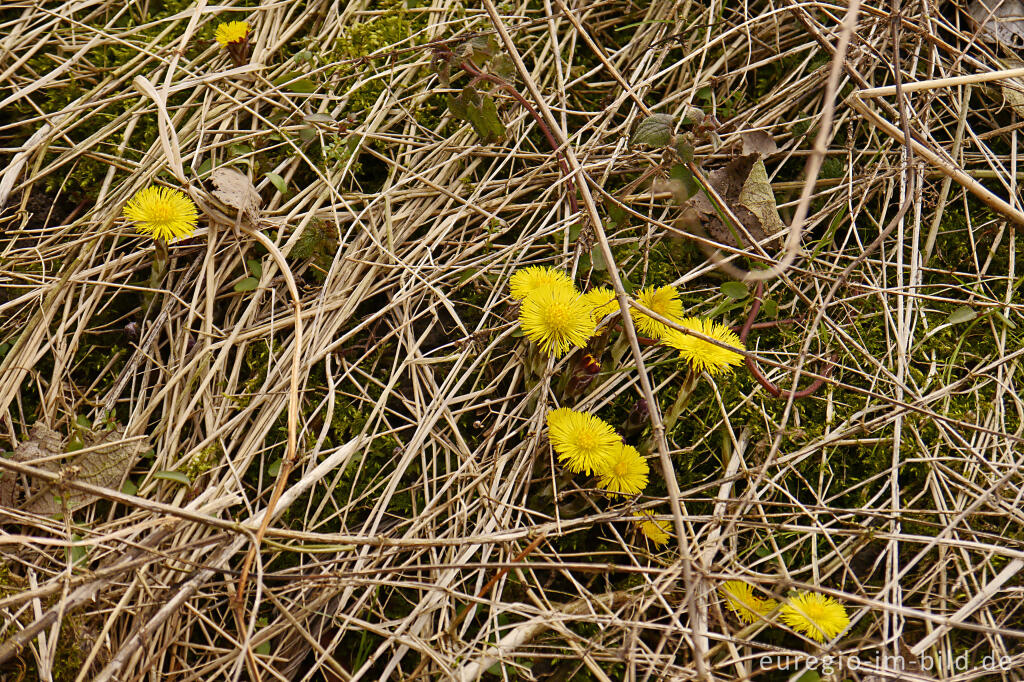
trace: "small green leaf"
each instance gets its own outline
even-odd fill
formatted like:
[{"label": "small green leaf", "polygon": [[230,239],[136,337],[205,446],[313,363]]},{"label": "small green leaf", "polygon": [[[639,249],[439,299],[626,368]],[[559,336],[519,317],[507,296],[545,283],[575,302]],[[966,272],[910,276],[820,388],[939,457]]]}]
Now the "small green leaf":
[{"label": "small green leaf", "polygon": [[268,640],[260,644],[255,647],[254,652],[259,655],[269,656],[271,652],[270,640]]},{"label": "small green leaf", "polygon": [[307,123],[319,123],[329,125],[334,125],[338,122],[333,117],[327,114],[319,113],[311,113],[303,117]]},{"label": "small green leaf", "polygon": [[253,291],[258,287],[259,281],[256,277],[247,277],[235,284],[234,291],[238,293]]},{"label": "small green leaf", "polygon": [[591,252],[591,258],[594,269],[598,271],[605,271],[608,269],[608,265],[600,248],[594,248]]},{"label": "small green leaf", "polygon": [[688,140],[681,138],[677,141],[676,150],[683,163],[691,163],[694,159],[694,147]]},{"label": "small green leaf", "polygon": [[273,81],[273,85],[282,86],[293,92],[300,93],[310,93],[316,90],[317,86],[314,82],[307,78],[300,78],[302,72],[290,72],[279,77]]},{"label": "small green leaf", "polygon": [[727,297],[736,300],[743,300],[750,294],[745,284],[735,281],[729,281],[723,283],[720,287],[721,292]]},{"label": "small green leaf", "polygon": [[309,142],[316,138],[317,134],[315,130],[307,127],[304,127],[299,130],[298,134],[300,139],[305,142]]},{"label": "small green leaf", "polygon": [[130,479],[132,478],[127,478],[121,488],[121,492],[127,495],[136,495],[138,491],[137,485]]},{"label": "small green leaf", "polygon": [[516,72],[513,61],[506,54],[500,54],[491,60],[489,70],[495,75],[506,81],[513,81]]},{"label": "small green leaf", "polygon": [[627,223],[629,218],[629,214],[622,206],[617,203],[609,201],[606,205],[606,209],[609,217],[615,227],[619,227]]},{"label": "small green leaf", "polygon": [[670,171],[670,177],[681,184],[681,188],[684,196],[681,199],[677,197],[678,200],[683,200],[691,198],[697,193],[699,186],[695,180],[691,171],[685,164],[675,164]]},{"label": "small green leaf", "polygon": [[[68,556],[72,565],[76,565],[82,562],[86,557],[89,548],[84,546],[72,546],[67,556]],[[72,534],[72,541],[77,542],[84,538],[78,534]]]},{"label": "small green leaf", "polygon": [[272,172],[266,172],[264,175],[278,191],[283,195],[287,193],[287,182],[279,174]]},{"label": "small green leaf", "polygon": [[86,429],[91,429],[92,425],[91,421],[84,415],[76,415],[76,424],[79,428]]},{"label": "small green leaf", "polygon": [[213,163],[211,158],[208,158],[202,162],[196,171],[196,175],[201,178],[209,174],[212,170],[212,163]]},{"label": "small green leaf", "polygon": [[268,476],[272,477],[276,477],[279,475],[282,465],[282,460],[279,458],[274,461],[268,465],[267,470]]},{"label": "small green leaf", "polygon": [[959,307],[952,312],[947,319],[945,323],[953,325],[971,321],[977,317],[977,312],[969,306],[964,305]]},{"label": "small green leaf", "polygon": [[672,139],[675,122],[675,118],[669,114],[653,114],[639,123],[635,129],[630,139],[630,146],[642,144],[652,147],[663,147],[669,145]]},{"label": "small green leaf", "polygon": [[66,452],[74,452],[80,450],[84,448],[84,443],[79,436],[75,435],[69,441],[66,448]]},{"label": "small green leaf", "polygon": [[162,480],[166,480],[178,483],[187,486],[191,485],[191,482],[188,476],[182,472],[177,471],[161,470],[153,474],[153,478]]},{"label": "small green leaf", "polygon": [[252,259],[248,259],[247,262],[247,267],[250,273],[253,277],[258,278],[262,276],[262,266],[259,260]]},{"label": "small green leaf", "polygon": [[778,305],[776,301],[770,299],[764,301],[762,305],[762,310],[764,315],[771,318],[777,318],[778,314]]},{"label": "small green leaf", "polygon": [[11,347],[10,343],[6,342],[0,344],[0,359],[7,354]]}]

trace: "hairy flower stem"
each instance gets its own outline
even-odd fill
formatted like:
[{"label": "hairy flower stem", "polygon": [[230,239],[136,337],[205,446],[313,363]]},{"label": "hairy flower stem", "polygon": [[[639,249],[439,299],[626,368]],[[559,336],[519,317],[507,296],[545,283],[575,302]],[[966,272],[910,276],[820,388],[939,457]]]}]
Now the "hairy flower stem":
[{"label": "hairy flower stem", "polygon": [[160,287],[169,267],[169,251],[167,242],[162,239],[155,239],[154,255],[151,270],[148,290],[143,292],[142,296],[143,300],[143,317],[147,316],[155,299],[156,294]]},{"label": "hairy flower stem", "polygon": [[691,366],[686,377],[680,386],[675,401],[668,411],[664,414],[663,421],[665,427],[666,433],[670,432],[681,414],[687,405],[698,380],[700,373]]}]

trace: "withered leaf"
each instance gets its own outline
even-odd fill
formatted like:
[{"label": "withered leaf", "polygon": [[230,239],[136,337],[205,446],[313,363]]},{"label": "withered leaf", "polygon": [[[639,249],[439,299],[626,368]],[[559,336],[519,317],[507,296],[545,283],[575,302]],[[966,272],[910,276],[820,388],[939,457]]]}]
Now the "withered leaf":
[{"label": "withered leaf", "polygon": [[[785,227],[778,213],[776,201],[763,162],[757,153],[736,157],[725,166],[710,173],[708,181],[727,204],[755,240],[760,241],[769,236],[774,235]],[[700,193],[693,197],[693,206],[701,216],[705,226],[710,235],[719,241],[737,247],[743,247],[733,229],[722,221],[710,200],[705,194]]]},{"label": "withered leaf", "polygon": [[[67,451],[65,440],[61,435],[41,422],[36,422],[30,430],[30,438],[19,445],[11,457],[17,461],[31,464],[42,459],[36,466],[51,472],[62,472],[69,478],[102,487],[118,489],[125,476],[140,456],[150,448],[147,438],[125,440],[123,428],[118,424],[112,430],[96,432],[86,429],[81,437],[84,446],[79,454],[72,454],[62,457]],[[64,503],[70,512],[96,501],[94,496],[51,483],[32,480],[25,482],[6,472],[0,480],[0,504],[43,515],[52,515],[63,511]]]},{"label": "withered leaf", "polygon": [[215,187],[214,195],[226,204],[241,211],[250,223],[254,226],[258,224],[261,199],[252,182],[249,178],[237,170],[226,167],[222,167],[213,171],[210,178]]},{"label": "withered leaf", "polygon": [[764,131],[749,131],[741,134],[742,146],[744,155],[753,153],[757,153],[764,157],[775,153],[779,150],[773,137]]}]

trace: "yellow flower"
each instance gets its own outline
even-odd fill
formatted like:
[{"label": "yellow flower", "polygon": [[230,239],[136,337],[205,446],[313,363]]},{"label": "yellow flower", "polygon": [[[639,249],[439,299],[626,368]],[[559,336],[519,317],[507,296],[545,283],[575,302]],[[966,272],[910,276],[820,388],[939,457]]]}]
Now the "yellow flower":
[{"label": "yellow flower", "polygon": [[[682,358],[687,361],[698,371],[706,371],[712,375],[731,370],[731,365],[740,365],[743,361],[743,356],[699,338],[673,329],[668,329],[663,339],[666,344],[679,350]],[[681,320],[680,325],[726,344],[742,350],[744,347],[737,334],[725,325],[708,319],[694,317]]]},{"label": "yellow flower", "polygon": [[[674,321],[679,320],[683,314],[683,306],[679,299],[679,293],[675,287],[667,285],[660,287],[648,287],[641,291],[637,298],[637,302],[659,314]],[[661,339],[669,328],[662,323],[636,310],[631,308],[630,312],[635,324],[641,333],[652,338]]]},{"label": "yellow flower", "polygon": [[600,476],[599,487],[610,492],[614,496],[618,494],[633,495],[641,493],[646,487],[648,481],[649,467],[647,462],[634,447],[620,443],[606,463],[606,469],[599,469],[596,473]]},{"label": "yellow flower", "polygon": [[165,241],[192,235],[197,221],[197,210],[191,199],[181,191],[157,186],[151,186],[138,192],[128,201],[123,210],[124,217],[135,222],[137,231]]},{"label": "yellow flower", "polygon": [[589,291],[583,295],[583,299],[590,309],[595,322],[596,323],[608,315],[619,310],[618,302],[614,291],[608,287],[599,287]]},{"label": "yellow flower", "polygon": [[762,598],[754,594],[752,586],[742,581],[734,580],[726,582],[718,588],[719,593],[725,601],[727,607],[738,616],[741,621],[748,624],[753,623],[765,616],[776,608],[778,604],[775,600]]},{"label": "yellow flower", "polygon": [[540,288],[527,297],[520,310],[520,324],[526,337],[539,344],[545,353],[557,357],[563,355],[573,347],[583,348],[595,331],[595,324],[586,305],[579,294],[573,289],[560,284],[554,284]]},{"label": "yellow flower", "polygon": [[575,291],[575,287],[569,275],[563,271],[555,268],[544,266],[531,266],[517,271],[510,279],[510,292],[513,298],[522,301],[538,291],[546,290],[554,286],[563,286],[571,291]]},{"label": "yellow flower", "polygon": [[659,520],[654,518],[654,512],[650,510],[645,510],[638,512],[639,516],[647,517],[647,520],[637,522],[642,533],[652,542],[657,545],[667,544],[670,539],[671,523],[665,520]]},{"label": "yellow flower", "polygon": [[802,592],[788,598],[788,602],[782,606],[779,614],[782,621],[793,630],[819,642],[830,640],[847,628],[850,622],[845,608],[842,604],[830,597],[816,593]]},{"label": "yellow flower", "polygon": [[216,29],[215,34],[215,39],[222,47],[226,47],[230,44],[235,43],[240,43],[246,40],[249,32],[249,24],[245,21],[233,21],[219,24]]},{"label": "yellow flower", "polygon": [[571,472],[590,475],[592,471],[602,471],[607,465],[607,461],[621,443],[621,439],[611,426],[596,416],[575,411],[568,408],[559,408],[548,413],[549,440],[560,459]]}]

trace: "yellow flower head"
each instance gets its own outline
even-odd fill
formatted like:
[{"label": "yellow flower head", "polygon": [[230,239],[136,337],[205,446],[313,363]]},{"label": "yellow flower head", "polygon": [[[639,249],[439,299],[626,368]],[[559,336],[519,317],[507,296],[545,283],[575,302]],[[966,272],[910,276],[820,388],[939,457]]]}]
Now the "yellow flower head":
[{"label": "yellow flower head", "polygon": [[568,408],[560,408],[548,413],[549,439],[559,458],[571,472],[590,474],[594,471],[603,471],[610,457],[621,443],[621,439],[611,426],[596,416],[575,411]]},{"label": "yellow flower head", "polygon": [[128,201],[123,210],[124,217],[135,222],[137,231],[157,239],[168,241],[178,238],[190,236],[194,231],[198,217],[196,207],[188,196],[178,190],[155,186],[151,186],[138,192]]},{"label": "yellow flower head", "polygon": [[659,520],[654,518],[655,514],[650,510],[645,510],[638,512],[638,515],[648,519],[638,522],[639,527],[642,533],[652,542],[657,545],[667,544],[670,539],[671,523],[665,520]]},{"label": "yellow flower head", "polygon": [[[674,321],[681,319],[683,314],[683,307],[679,297],[679,293],[674,286],[667,285],[660,287],[648,287],[642,290],[637,298],[637,302],[659,314]],[[652,338],[661,339],[669,328],[662,323],[632,308],[630,312],[635,324],[641,333]]]},{"label": "yellow flower head", "polygon": [[513,298],[523,301],[534,293],[556,286],[562,286],[571,291],[575,291],[574,284],[568,274],[561,270],[545,266],[531,266],[517,271],[510,279],[510,291]]},{"label": "yellow flower head", "polygon": [[520,310],[520,324],[526,337],[540,345],[544,353],[558,357],[565,354],[573,347],[584,348],[589,339],[595,332],[595,324],[585,303],[576,291],[563,285],[549,285],[536,291],[526,298]]},{"label": "yellow flower head", "polygon": [[590,309],[592,317],[596,323],[608,315],[619,310],[618,302],[614,291],[608,287],[599,287],[589,291],[583,295],[583,299]]},{"label": "yellow flower head", "polygon": [[247,21],[232,21],[219,24],[216,29],[215,34],[215,39],[223,48],[233,43],[240,43],[246,40],[250,29]]},{"label": "yellow flower head", "polygon": [[[679,350],[682,358],[687,361],[698,371],[706,371],[712,375],[725,371],[731,371],[731,366],[742,364],[743,356],[709,342],[673,329],[668,329],[663,339],[666,344]],[[726,344],[742,350],[744,347],[737,334],[723,324],[708,319],[694,317],[681,320],[680,325]]]},{"label": "yellow flower head", "polygon": [[741,621],[748,624],[753,623],[765,616],[777,607],[778,603],[772,599],[761,598],[755,594],[752,586],[742,581],[734,580],[723,583],[718,590],[729,610],[736,614]]},{"label": "yellow flower head", "polygon": [[851,622],[844,606],[833,598],[816,593],[802,592],[788,598],[788,602],[782,606],[779,614],[782,621],[793,630],[819,642],[829,641],[845,629]]},{"label": "yellow flower head", "polygon": [[631,495],[639,494],[645,489],[648,482],[649,467],[647,462],[634,447],[620,443],[605,464],[606,468],[596,471],[599,477],[599,487],[609,492],[614,496],[618,494]]}]

